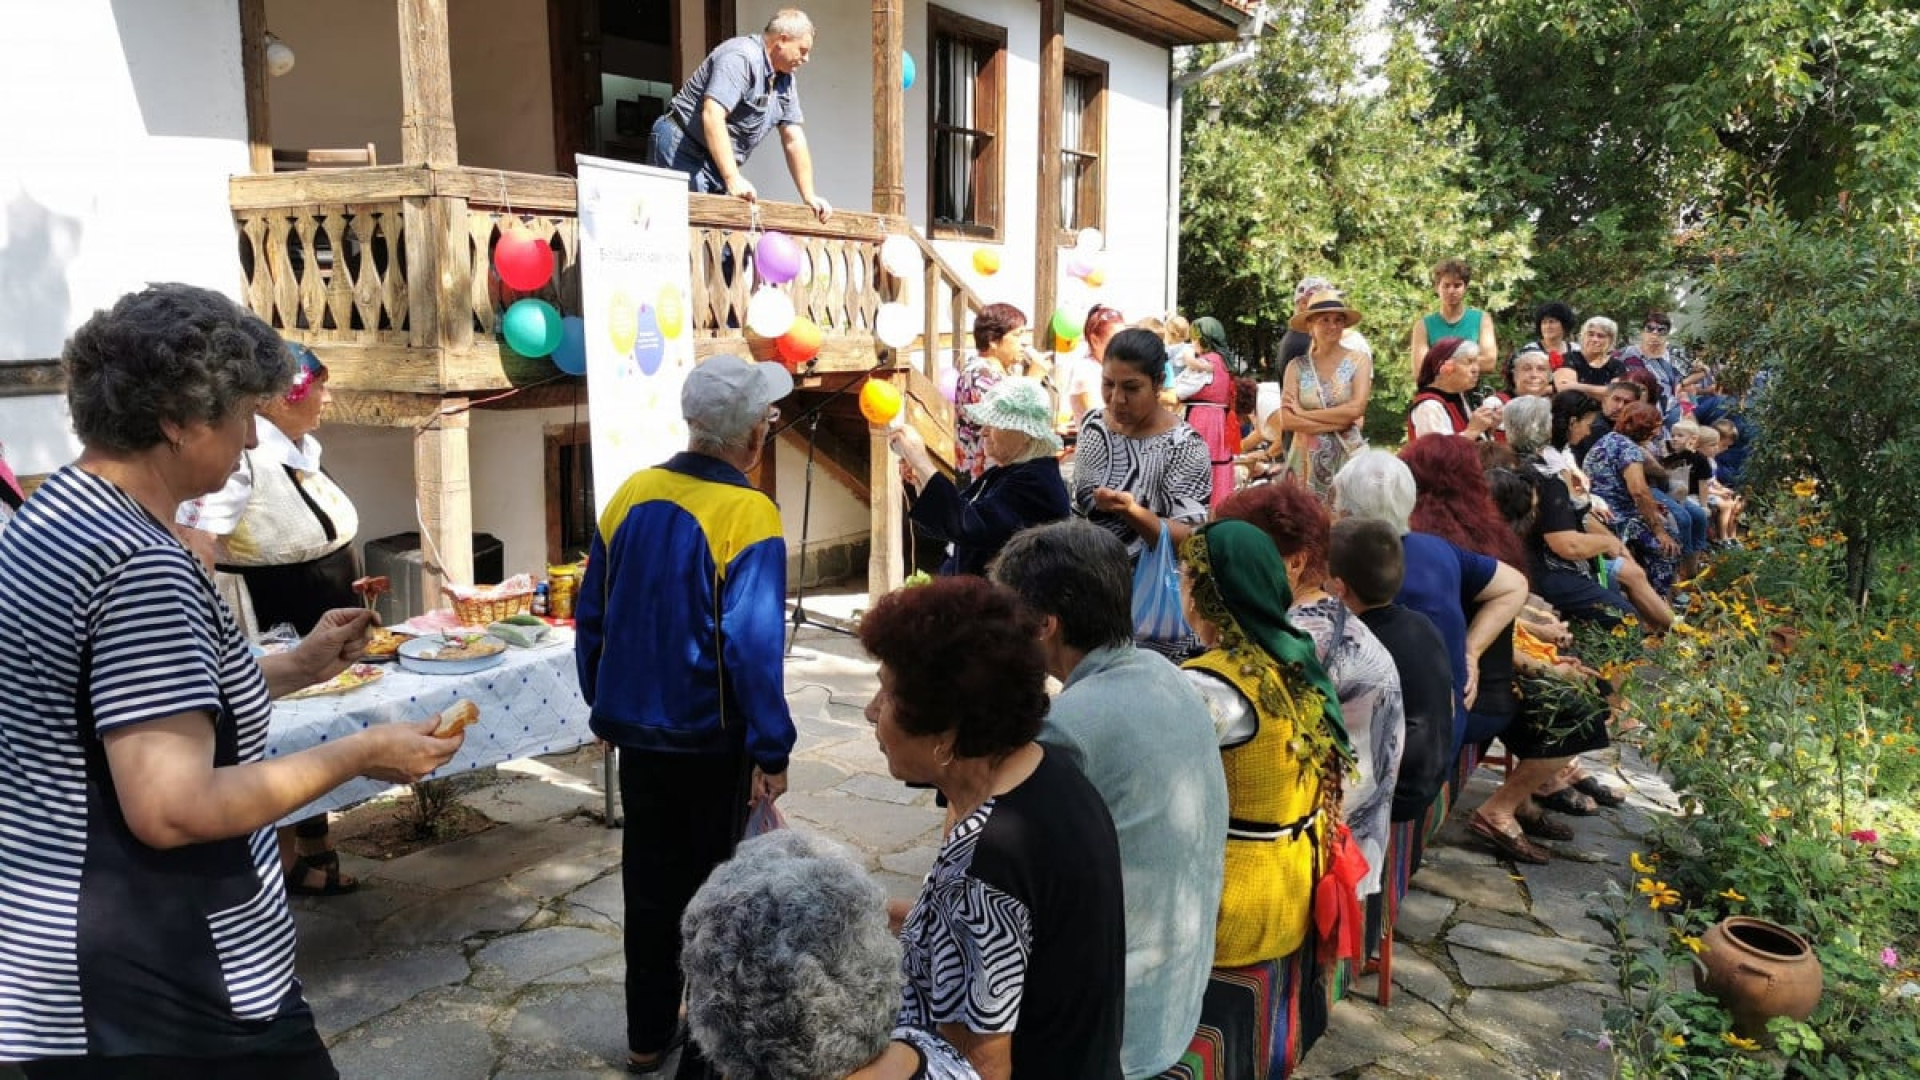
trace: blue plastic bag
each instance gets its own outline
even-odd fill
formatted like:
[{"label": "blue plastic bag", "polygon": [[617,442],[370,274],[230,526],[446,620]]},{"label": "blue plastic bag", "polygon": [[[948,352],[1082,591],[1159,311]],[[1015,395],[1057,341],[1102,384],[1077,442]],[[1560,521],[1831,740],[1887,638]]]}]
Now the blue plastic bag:
[{"label": "blue plastic bag", "polygon": [[1179,563],[1167,522],[1163,519],[1157,542],[1142,552],[1134,573],[1131,608],[1135,643],[1144,646],[1177,647],[1191,638],[1192,633],[1185,620],[1182,608]]}]

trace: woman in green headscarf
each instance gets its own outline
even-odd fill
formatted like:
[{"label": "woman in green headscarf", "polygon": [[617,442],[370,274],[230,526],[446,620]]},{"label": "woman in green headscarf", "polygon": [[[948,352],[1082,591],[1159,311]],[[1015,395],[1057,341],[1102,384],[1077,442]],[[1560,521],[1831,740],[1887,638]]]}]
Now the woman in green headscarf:
[{"label": "woman in green headscarf", "polygon": [[[1273,1075],[1285,1075],[1324,1027],[1330,999],[1319,984],[1321,957],[1314,928],[1317,881],[1350,868],[1337,864],[1341,823],[1342,780],[1353,759],[1336,695],[1307,634],[1291,625],[1286,615],[1291,599],[1284,563],[1270,537],[1250,523],[1215,521],[1192,534],[1181,546],[1185,616],[1207,650],[1183,665],[1207,701],[1219,732],[1228,789],[1230,820],[1221,911],[1216,930],[1215,967],[1275,966],[1272,990],[1283,1002],[1268,1013],[1288,1030],[1273,1032]],[[1322,913],[1320,930],[1331,935],[1331,913]],[[1337,883],[1325,895],[1334,899],[1343,887]],[[1352,885],[1346,884],[1345,901],[1353,901]]]},{"label": "woman in green headscarf", "polygon": [[1185,370],[1176,374],[1174,385],[1176,397],[1187,406],[1186,420],[1208,446],[1213,479],[1210,509],[1215,509],[1235,491],[1234,451],[1230,434],[1237,425],[1231,414],[1233,391],[1225,329],[1216,318],[1203,317],[1194,321],[1191,330],[1193,348],[1185,360]]}]

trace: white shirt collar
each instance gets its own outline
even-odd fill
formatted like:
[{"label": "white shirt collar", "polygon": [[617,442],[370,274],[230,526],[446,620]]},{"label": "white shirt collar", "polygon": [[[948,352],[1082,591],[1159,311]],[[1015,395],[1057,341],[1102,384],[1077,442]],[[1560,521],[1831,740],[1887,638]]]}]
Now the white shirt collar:
[{"label": "white shirt collar", "polygon": [[322,446],[310,433],[297,443],[290,439],[265,415],[255,414],[257,452],[271,459],[305,472],[319,472]]}]

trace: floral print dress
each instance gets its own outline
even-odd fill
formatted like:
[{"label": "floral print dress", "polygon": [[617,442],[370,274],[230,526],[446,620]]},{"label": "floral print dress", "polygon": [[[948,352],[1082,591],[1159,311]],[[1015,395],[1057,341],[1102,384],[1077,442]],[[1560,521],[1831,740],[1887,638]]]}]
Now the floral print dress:
[{"label": "floral print dress", "polygon": [[1625,469],[1646,460],[1646,452],[1626,436],[1617,432],[1608,432],[1597,441],[1584,459],[1583,468],[1590,480],[1592,495],[1603,501],[1614,513],[1613,529],[1632,550],[1637,560],[1641,562],[1654,589],[1663,596],[1668,595],[1677,573],[1677,560],[1662,554],[1655,537],[1663,528],[1670,536],[1678,529],[1669,513],[1662,509],[1660,522],[1647,522],[1632,498],[1625,479]]},{"label": "floral print dress", "polygon": [[[1367,447],[1360,420],[1356,420],[1348,429],[1333,433],[1295,432],[1286,459],[1288,470],[1325,504],[1331,505],[1333,476],[1352,456]],[[1336,367],[1333,379],[1328,383],[1321,382],[1309,353],[1291,361],[1297,371],[1299,404],[1303,411],[1331,408],[1352,401],[1354,394],[1354,384],[1359,368],[1353,353],[1349,350]]]}]

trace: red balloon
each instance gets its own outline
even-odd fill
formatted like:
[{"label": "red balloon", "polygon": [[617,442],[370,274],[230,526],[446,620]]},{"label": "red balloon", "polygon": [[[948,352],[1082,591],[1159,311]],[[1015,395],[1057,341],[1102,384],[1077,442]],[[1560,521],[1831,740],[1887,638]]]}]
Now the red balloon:
[{"label": "red balloon", "polygon": [[776,340],[776,351],[784,363],[791,368],[799,366],[816,357],[822,345],[822,331],[815,323],[803,316],[798,316],[786,333]]},{"label": "red balloon", "polygon": [[550,245],[525,229],[505,228],[494,248],[493,259],[496,271],[503,282],[515,290],[525,292],[539,289],[551,279],[554,268],[554,252]]}]

